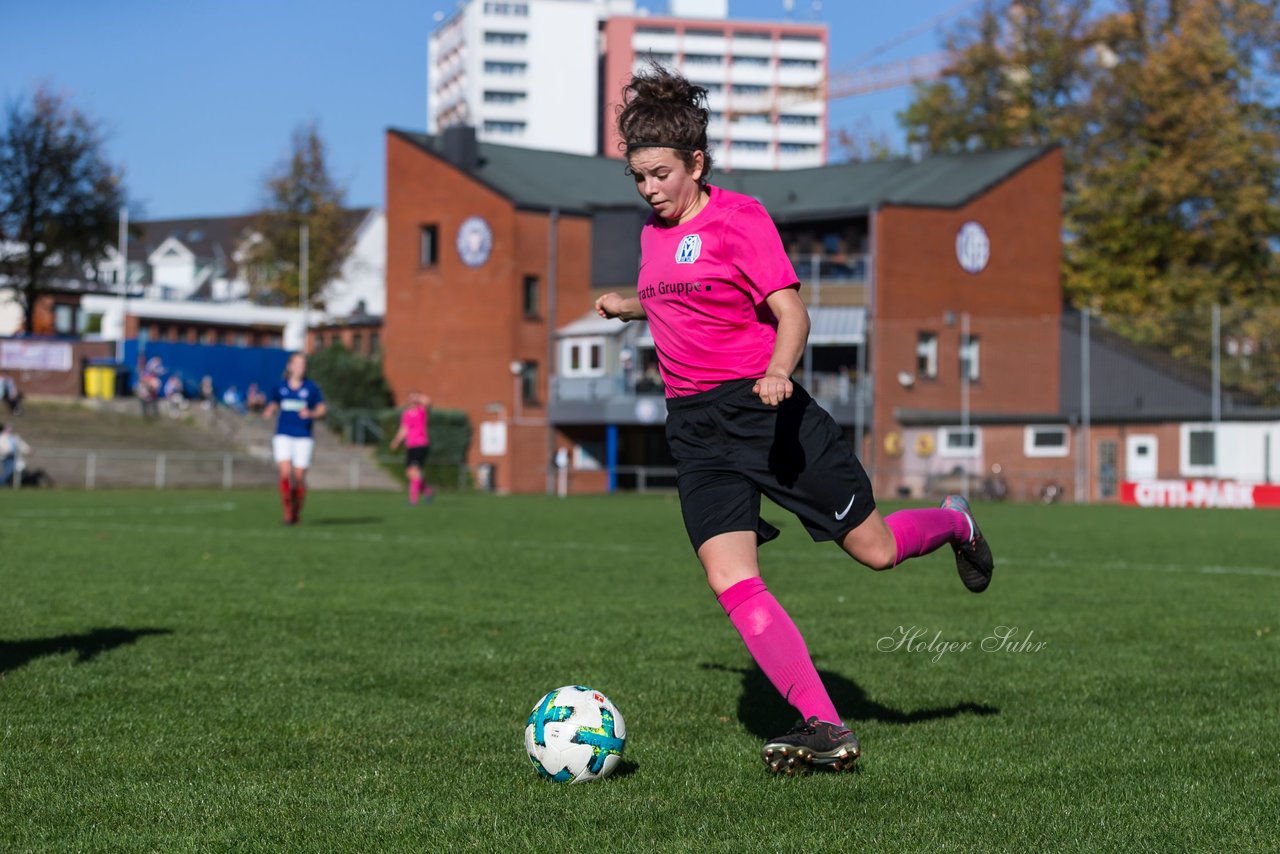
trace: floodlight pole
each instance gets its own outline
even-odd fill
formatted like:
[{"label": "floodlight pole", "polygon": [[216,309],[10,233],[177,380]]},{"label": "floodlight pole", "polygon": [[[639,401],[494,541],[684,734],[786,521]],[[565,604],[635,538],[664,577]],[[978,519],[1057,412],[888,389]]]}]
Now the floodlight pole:
[{"label": "floodlight pole", "polygon": [[300,351],[305,354],[308,349],[309,315],[309,225],[304,222],[300,228],[300,289],[302,332],[303,337]]},{"label": "floodlight pole", "polygon": [[128,209],[123,205],[120,209],[118,241],[118,250],[121,268],[120,272],[121,326],[116,348],[116,363],[123,363],[124,359],[125,338],[127,334],[128,270],[127,260],[128,240]]}]

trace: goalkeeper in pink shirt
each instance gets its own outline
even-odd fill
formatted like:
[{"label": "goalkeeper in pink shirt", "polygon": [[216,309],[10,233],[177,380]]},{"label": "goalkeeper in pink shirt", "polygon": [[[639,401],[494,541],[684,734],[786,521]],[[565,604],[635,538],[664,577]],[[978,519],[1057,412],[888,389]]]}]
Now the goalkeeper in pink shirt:
[{"label": "goalkeeper in pink shirt", "polygon": [[964,497],[949,495],[938,509],[902,510],[883,517],[877,511],[869,479],[835,421],[791,377],[805,349],[810,324],[797,277],[772,220],[758,200],[709,184],[706,90],[655,63],[628,84],[618,122],[630,174],[652,212],[641,233],[641,258],[636,296],[607,293],[594,303],[601,317],[648,321],[667,395],[666,437],[677,466],[678,491],[686,529],[713,592],[759,667],[802,718],[794,729],[764,744],[761,755],[770,771],[788,774],[812,766],[849,769],[860,754],[859,740],[842,720],[814,666],[801,632],[762,581],[756,549],[780,532],[759,516],[762,493],[797,516],[815,541],[832,541],[865,566],[882,571],[948,544],[954,549],[959,576],[969,591],[980,592],[988,586],[995,563]]}]

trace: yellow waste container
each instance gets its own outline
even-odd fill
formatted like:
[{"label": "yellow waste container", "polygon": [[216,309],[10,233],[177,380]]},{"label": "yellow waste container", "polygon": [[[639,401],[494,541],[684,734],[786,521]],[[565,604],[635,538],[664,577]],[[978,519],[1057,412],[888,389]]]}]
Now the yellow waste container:
[{"label": "yellow waste container", "polygon": [[85,367],[85,393],[87,397],[108,400],[113,399],[115,395],[115,383],[116,371],[114,365],[90,365]]}]

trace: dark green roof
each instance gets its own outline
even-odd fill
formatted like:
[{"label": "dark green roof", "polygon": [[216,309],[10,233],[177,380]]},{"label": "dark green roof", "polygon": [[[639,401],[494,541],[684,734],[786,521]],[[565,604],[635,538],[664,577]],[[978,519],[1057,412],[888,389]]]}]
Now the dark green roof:
[{"label": "dark green roof", "polygon": [[[712,184],[759,198],[777,221],[800,220],[864,213],[883,205],[952,208],[961,206],[1046,154],[1051,146],[926,157],[919,161],[903,159],[777,171],[737,170],[712,172]],[[478,143],[479,165],[469,174],[522,208],[587,213],[593,208],[640,205],[633,181],[624,174],[625,163],[614,159],[483,143]],[[395,134],[430,153],[443,158],[441,137],[393,129]]]}]

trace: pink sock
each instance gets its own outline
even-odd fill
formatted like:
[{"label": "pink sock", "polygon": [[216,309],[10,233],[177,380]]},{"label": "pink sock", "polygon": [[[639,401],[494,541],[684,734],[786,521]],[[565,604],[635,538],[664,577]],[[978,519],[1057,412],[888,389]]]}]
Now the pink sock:
[{"label": "pink sock", "polygon": [[896,565],[908,558],[927,554],[945,544],[966,542],[973,536],[968,517],[959,511],[942,508],[929,508],[897,511],[887,516],[884,521],[894,536],[897,549]]},{"label": "pink sock", "polygon": [[418,478],[410,478],[409,483],[409,499],[411,504],[417,504],[419,500],[422,490],[422,480]]},{"label": "pink sock", "polygon": [[831,723],[843,724],[812,662],[803,638],[793,622],[760,578],[756,577],[740,581],[719,595],[718,601],[743,639],[750,654],[782,696],[799,711],[804,720],[814,716]]}]

